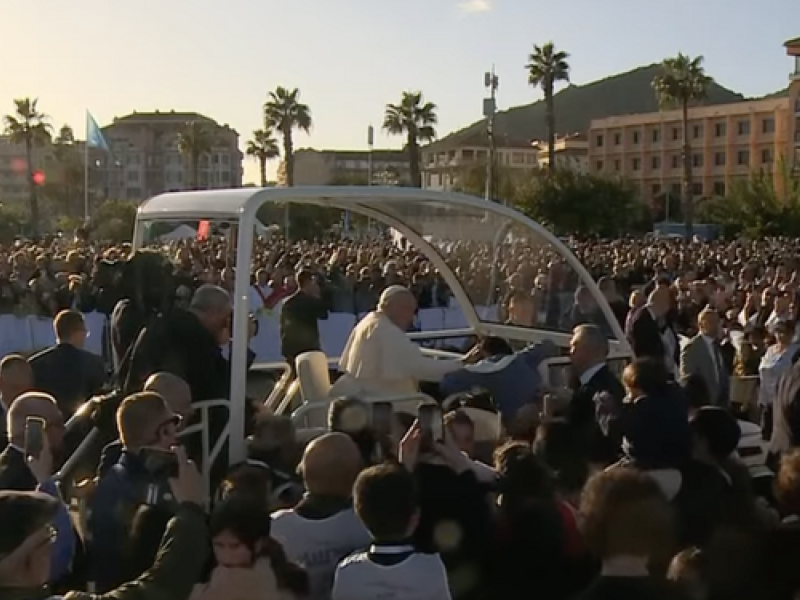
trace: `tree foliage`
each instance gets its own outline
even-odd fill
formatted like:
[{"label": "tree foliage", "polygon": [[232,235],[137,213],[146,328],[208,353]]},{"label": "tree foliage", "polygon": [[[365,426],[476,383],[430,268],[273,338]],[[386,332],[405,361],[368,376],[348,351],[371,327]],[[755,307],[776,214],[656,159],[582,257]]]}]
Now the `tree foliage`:
[{"label": "tree foliage", "polygon": [[726,196],[712,198],[700,206],[699,216],[707,222],[721,225],[725,236],[743,235],[753,238],[782,235],[800,238],[800,179],[781,164],[777,187],[772,173],[762,172],[753,174],[749,179],[733,182]]},{"label": "tree foliage", "polygon": [[109,200],[100,204],[92,218],[93,226],[93,239],[106,240],[118,242],[131,240],[135,224],[137,205],[133,202],[117,200]]},{"label": "tree foliage", "polygon": [[286,185],[290,187],[294,185],[294,153],[293,130],[297,129],[308,133],[312,126],[313,122],[309,105],[300,102],[300,90],[296,88],[290,90],[279,85],[275,90],[269,93],[267,101],[264,106],[265,131],[275,130],[283,136],[283,158],[285,165],[285,171]]},{"label": "tree foliage", "polygon": [[422,181],[420,159],[420,143],[432,141],[436,136],[435,127],[438,121],[436,104],[424,101],[422,92],[405,91],[399,104],[388,104],[385,109],[383,128],[386,132],[392,135],[405,135],[412,186],[417,187],[422,187]]},{"label": "tree foliage", "polygon": [[570,54],[556,49],[552,41],[541,46],[535,45],[526,65],[529,85],[542,89],[546,108],[546,119],[548,134],[547,144],[548,148],[548,165],[550,170],[555,170],[556,166],[555,151],[556,127],[555,102],[554,103],[555,84],[560,81],[569,82],[570,66],[568,62]]},{"label": "tree foliage", "polygon": [[647,230],[652,223],[647,207],[639,200],[635,191],[628,182],[620,179],[610,179],[563,169],[542,174],[522,197],[517,200],[517,208],[532,218],[546,225],[558,235],[594,235],[606,237]]}]

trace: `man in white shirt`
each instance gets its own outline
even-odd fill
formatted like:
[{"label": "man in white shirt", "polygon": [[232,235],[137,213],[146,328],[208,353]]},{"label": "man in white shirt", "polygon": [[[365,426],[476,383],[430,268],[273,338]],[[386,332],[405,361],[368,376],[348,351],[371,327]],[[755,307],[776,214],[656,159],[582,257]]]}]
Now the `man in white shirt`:
[{"label": "man in white shirt", "polygon": [[419,347],[405,335],[413,321],[417,307],[416,299],[407,288],[395,284],[385,289],[380,297],[377,310],[369,314],[359,322],[349,337],[339,363],[343,376],[336,382],[331,392],[332,397],[347,395],[392,395],[413,394],[418,392],[418,381],[439,382],[443,376],[464,366],[464,362],[460,360],[439,360],[423,355]]},{"label": "man in white shirt", "polygon": [[326,600],[330,598],[336,566],[347,555],[366,548],[371,540],[369,533],[357,517],[352,505],[352,489],[362,465],[360,453],[354,442],[344,433],[328,433],[314,440],[306,447],[300,467],[307,493],[293,509],[276,511],[272,516],[272,536],[281,543],[289,559],[304,566],[309,575],[311,592],[309,600]]},{"label": "man in white shirt", "polygon": [[266,303],[273,290],[268,286],[268,275],[265,269],[261,268],[256,271],[254,284],[250,288],[248,296],[250,312],[255,315],[267,308]]}]

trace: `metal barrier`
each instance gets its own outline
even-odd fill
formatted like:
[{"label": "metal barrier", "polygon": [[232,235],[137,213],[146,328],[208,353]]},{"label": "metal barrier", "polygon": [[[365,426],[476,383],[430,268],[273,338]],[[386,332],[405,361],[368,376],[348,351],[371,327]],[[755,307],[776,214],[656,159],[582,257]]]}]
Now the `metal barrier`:
[{"label": "metal barrier", "polygon": [[[305,427],[315,427],[302,422],[313,412],[324,410],[326,415],[329,408],[334,399],[309,402],[305,403],[292,413],[291,418],[298,429]],[[433,398],[423,393],[417,393],[413,394],[385,396],[358,396],[365,403],[385,402],[396,404],[408,402],[429,403],[435,402]]]},{"label": "metal barrier", "polygon": [[[195,411],[199,411],[201,416],[200,423],[188,427],[180,432],[180,438],[199,433],[202,435],[202,473],[206,502],[209,509],[211,501],[211,468],[221,452],[223,447],[229,436],[230,402],[226,399],[217,399],[194,403],[193,407]],[[216,443],[212,446],[210,438],[209,423],[209,411],[216,408],[225,408],[228,414],[225,425]]]}]

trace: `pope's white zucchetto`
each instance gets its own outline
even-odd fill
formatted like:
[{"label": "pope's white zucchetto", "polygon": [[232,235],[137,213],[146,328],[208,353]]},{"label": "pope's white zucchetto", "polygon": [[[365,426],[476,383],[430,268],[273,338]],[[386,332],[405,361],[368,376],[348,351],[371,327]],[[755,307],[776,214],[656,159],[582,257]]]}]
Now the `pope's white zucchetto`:
[{"label": "pope's white zucchetto", "polygon": [[379,298],[378,307],[381,308],[385,307],[391,300],[393,298],[397,296],[411,293],[409,289],[401,285],[391,285],[384,290]]}]

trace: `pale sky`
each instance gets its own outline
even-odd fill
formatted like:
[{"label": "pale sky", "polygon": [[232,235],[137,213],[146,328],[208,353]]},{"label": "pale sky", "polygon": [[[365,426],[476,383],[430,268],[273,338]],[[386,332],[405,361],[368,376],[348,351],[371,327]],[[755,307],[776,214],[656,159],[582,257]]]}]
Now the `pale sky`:
[{"label": "pale sky", "polygon": [[[679,52],[705,55],[707,72],[725,86],[748,95],[762,95],[786,86],[791,65],[782,48],[783,41],[800,35],[800,2],[796,0],[548,0],[0,0],[0,115],[11,111],[13,98],[38,97],[41,110],[51,116],[55,127],[68,122],[82,138],[84,134],[84,110],[89,109],[101,125],[132,110],[197,111],[239,130],[243,148],[252,131],[261,126],[261,108],[268,91],[279,85],[300,88],[302,100],[311,106],[314,126],[310,136],[296,135],[296,147],[357,149],[365,147],[367,125],[376,125],[376,147],[400,147],[402,139],[386,137],[379,131],[385,103],[396,101],[404,90],[419,90],[439,107],[440,137],[480,118],[484,72],[494,64],[500,78],[499,109],[538,100],[541,93],[528,87],[524,67],[533,44],[550,41],[571,54],[572,81],[584,83],[663,59]],[[246,160],[246,181],[257,180],[257,166]]]}]

